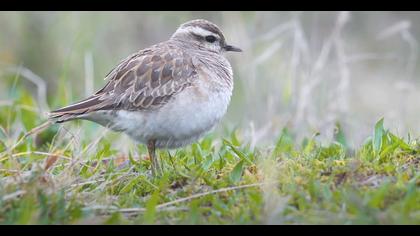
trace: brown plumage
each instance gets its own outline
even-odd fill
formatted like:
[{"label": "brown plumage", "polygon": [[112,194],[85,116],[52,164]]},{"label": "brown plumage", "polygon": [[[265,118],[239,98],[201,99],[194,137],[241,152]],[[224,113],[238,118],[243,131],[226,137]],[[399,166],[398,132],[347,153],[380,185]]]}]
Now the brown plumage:
[{"label": "brown plumage", "polygon": [[119,63],[106,77],[108,81],[105,86],[93,95],[77,103],[52,111],[50,117],[59,123],[76,118],[81,115],[95,111],[104,110],[147,110],[156,109],[167,103],[174,95],[189,86],[196,77],[197,73],[192,60],[192,57],[187,54],[171,43],[161,43],[147,49],[135,53]]}]

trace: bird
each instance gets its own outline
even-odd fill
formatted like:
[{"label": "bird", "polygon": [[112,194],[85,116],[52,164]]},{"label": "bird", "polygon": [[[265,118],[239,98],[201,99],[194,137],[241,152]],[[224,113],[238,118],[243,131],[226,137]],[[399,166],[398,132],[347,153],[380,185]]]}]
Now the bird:
[{"label": "bird", "polygon": [[224,35],[217,25],[207,20],[201,19],[196,19],[181,24],[168,40],[162,42],[136,52],[119,62],[105,77],[106,83],[102,88],[92,95],[76,103],[49,112],[49,120],[56,124],[78,119],[91,121],[116,132],[124,133],[136,142],[146,145],[151,163],[153,177],[163,174],[159,159],[156,155],[156,149],[171,149],[183,147],[197,141],[216,126],[227,111],[233,91],[233,71],[231,65],[225,56],[225,52],[242,52],[241,48],[227,44]]}]

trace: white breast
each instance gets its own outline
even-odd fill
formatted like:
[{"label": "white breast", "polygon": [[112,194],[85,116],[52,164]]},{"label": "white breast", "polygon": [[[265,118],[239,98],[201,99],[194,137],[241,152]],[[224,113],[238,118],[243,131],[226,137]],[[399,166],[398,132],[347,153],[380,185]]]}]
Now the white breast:
[{"label": "white breast", "polygon": [[126,133],[135,140],[142,143],[146,143],[151,139],[156,139],[156,147],[161,148],[174,148],[186,145],[198,139],[215,126],[221,119],[226,112],[232,92],[232,88],[214,89],[210,89],[207,83],[201,83],[196,86],[187,88],[176,96],[175,98],[158,110],[152,111],[118,111],[116,114],[118,118],[114,125],[114,130],[122,131]]}]

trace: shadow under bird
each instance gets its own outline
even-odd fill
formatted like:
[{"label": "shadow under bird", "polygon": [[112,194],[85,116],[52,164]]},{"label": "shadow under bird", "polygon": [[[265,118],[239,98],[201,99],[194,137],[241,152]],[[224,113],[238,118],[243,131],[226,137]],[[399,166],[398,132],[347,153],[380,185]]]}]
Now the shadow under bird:
[{"label": "shadow under bird", "polygon": [[131,55],[119,63],[105,78],[107,82],[104,87],[91,96],[77,103],[50,112],[50,120],[56,123],[60,123],[76,119],[81,119],[93,121],[114,131],[125,133],[134,140],[147,145],[148,150],[152,164],[152,172],[154,176],[163,173],[158,158],[155,154],[155,148],[176,148],[184,146],[197,140],[214,127],[221,119],[225,113],[229,104],[233,88],[233,72],[230,64],[223,54],[228,51],[241,52],[239,48],[226,44],[225,38],[218,26],[206,20],[199,19],[183,23],[168,40],[137,52]]}]

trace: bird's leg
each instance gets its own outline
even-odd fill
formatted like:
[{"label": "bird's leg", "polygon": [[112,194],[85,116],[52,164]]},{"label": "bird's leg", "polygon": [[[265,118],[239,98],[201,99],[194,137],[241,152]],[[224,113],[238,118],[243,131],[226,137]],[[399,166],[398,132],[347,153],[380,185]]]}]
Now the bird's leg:
[{"label": "bird's leg", "polygon": [[147,146],[149,154],[151,160],[152,168],[152,173],[154,177],[155,177],[162,174],[162,170],[160,165],[158,157],[155,154],[155,140],[149,140],[147,144]]}]

